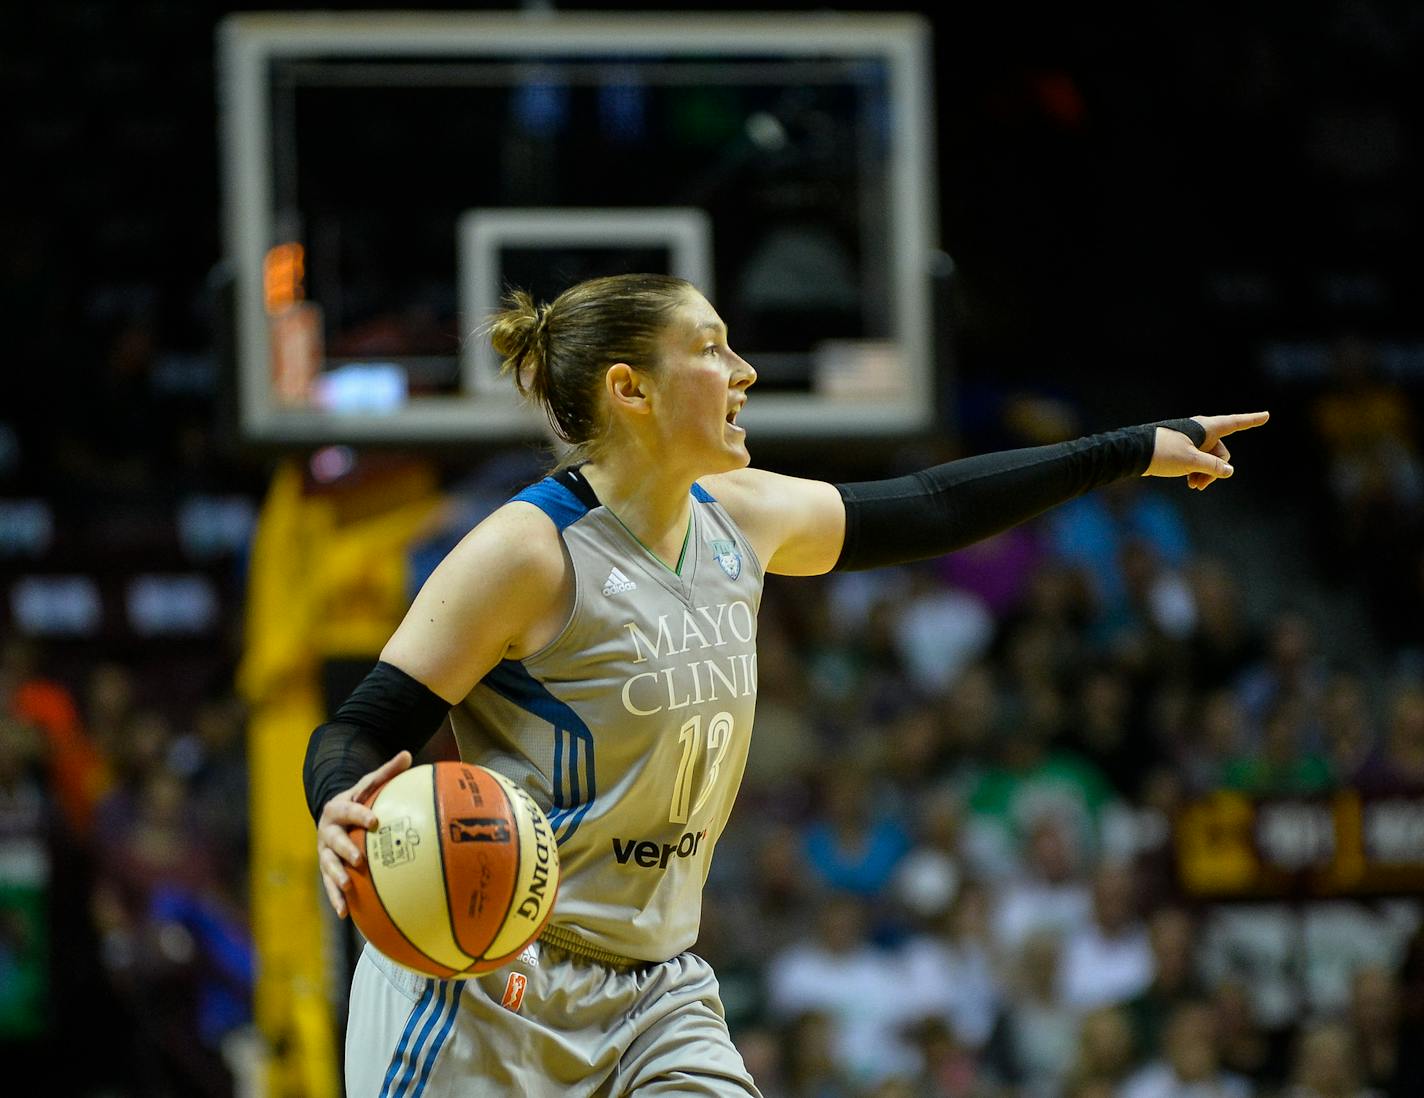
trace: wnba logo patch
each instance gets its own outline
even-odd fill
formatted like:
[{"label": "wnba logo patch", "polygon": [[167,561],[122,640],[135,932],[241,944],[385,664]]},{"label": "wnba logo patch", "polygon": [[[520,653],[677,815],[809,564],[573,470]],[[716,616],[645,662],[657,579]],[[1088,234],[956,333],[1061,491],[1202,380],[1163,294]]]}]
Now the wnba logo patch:
[{"label": "wnba logo patch", "polygon": [[514,1013],[520,1009],[527,984],[527,977],[518,973],[510,973],[507,982],[501,1005]]},{"label": "wnba logo patch", "polygon": [[467,817],[448,820],[451,843],[482,842],[509,843],[510,833],[507,821],[501,818],[479,818]]}]

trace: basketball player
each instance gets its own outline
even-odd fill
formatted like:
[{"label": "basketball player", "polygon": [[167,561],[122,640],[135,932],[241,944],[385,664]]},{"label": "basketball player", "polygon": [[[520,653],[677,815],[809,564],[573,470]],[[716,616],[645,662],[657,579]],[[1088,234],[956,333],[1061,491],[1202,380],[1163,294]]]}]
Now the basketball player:
[{"label": "basketball player", "polygon": [[838,486],[750,469],[745,430],[737,422],[757,371],[733,351],[718,313],[690,284],[669,277],[633,275],[585,281],[538,309],[523,293],[491,323],[492,342],[521,389],[538,401],[575,454],[569,466],[515,496],[465,537],[429,578],[371,673],[310,741],[304,775],[325,888],[337,914],[346,915],[347,867],[361,858],[345,829],[378,826],[362,797],[401,770],[449,716],[464,759],[495,769],[522,785],[547,812],[559,846],[563,883],[541,940],[505,969],[463,981],[423,979],[367,947],[353,976],[346,1050],[347,1093],[364,1098],[414,1098],[419,1095],[758,1095],[727,1032],[714,974],[689,948],[698,936],[702,886],[744,768],[757,688],[756,616],[764,574],[809,575],[899,563],[947,553],[1099,485],[1132,475],[1186,476],[1195,489],[1233,473],[1222,437],[1266,422],[1266,413],[1178,420],[1115,431],[1072,442],[970,458],[894,480]]}]

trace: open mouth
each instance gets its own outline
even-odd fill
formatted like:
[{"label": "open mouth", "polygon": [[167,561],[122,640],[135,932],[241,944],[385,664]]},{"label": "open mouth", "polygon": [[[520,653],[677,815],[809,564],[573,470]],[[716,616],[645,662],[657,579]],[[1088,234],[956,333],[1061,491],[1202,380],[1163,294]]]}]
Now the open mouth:
[{"label": "open mouth", "polygon": [[728,425],[740,430],[745,430],[737,425],[736,420],[741,408],[739,406],[729,411],[725,416],[725,420]]}]

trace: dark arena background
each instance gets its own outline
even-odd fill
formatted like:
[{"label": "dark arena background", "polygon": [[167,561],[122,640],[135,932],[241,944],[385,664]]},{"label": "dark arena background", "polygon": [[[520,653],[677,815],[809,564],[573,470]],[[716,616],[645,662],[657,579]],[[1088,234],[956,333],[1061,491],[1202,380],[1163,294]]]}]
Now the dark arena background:
[{"label": "dark arena background", "polygon": [[1236,477],[1196,494],[1179,481],[1132,481],[1079,499],[999,537],[921,567],[768,583],[760,619],[758,723],[736,812],[716,854],[697,949],[717,969],[731,1033],[767,1098],[1417,1098],[1424,1090],[1424,265],[1424,7],[1386,0],[1280,5],[1144,4],[1125,11],[1015,3],[658,11],[634,5],[423,6],[409,22],[351,4],[315,19],[189,0],[55,2],[0,14],[5,170],[0,215],[0,310],[9,342],[0,390],[0,1045],[9,1076],[38,1093],[89,1097],[337,1096],[353,934],[321,901],[299,767],[308,733],[366,672],[423,578],[462,534],[549,463],[537,420],[515,409],[473,332],[505,283],[549,294],[585,275],[638,267],[693,272],[762,376],[746,420],[757,465],[832,481],[898,474],[939,460],[1169,417],[1270,408],[1270,425],[1232,440]]}]

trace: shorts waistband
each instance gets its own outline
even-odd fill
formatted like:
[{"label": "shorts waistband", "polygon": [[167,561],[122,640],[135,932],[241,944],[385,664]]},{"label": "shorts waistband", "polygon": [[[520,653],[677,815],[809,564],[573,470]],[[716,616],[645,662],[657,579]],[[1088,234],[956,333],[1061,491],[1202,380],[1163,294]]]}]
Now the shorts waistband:
[{"label": "shorts waistband", "polygon": [[572,931],[553,925],[546,925],[538,940],[542,944],[561,949],[577,957],[603,964],[622,970],[627,970],[648,967],[655,962],[627,957],[594,945]]}]

